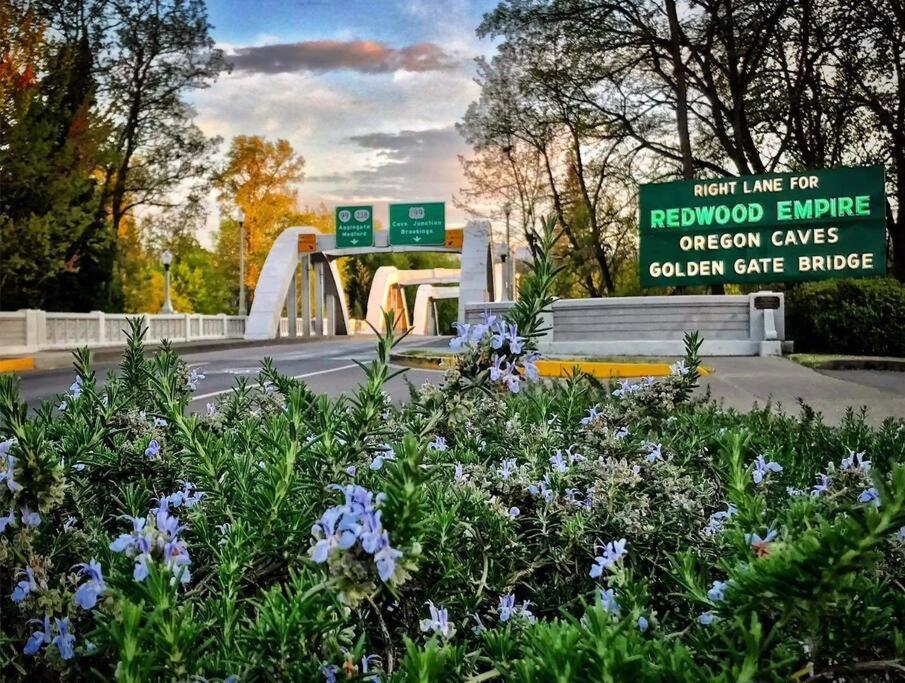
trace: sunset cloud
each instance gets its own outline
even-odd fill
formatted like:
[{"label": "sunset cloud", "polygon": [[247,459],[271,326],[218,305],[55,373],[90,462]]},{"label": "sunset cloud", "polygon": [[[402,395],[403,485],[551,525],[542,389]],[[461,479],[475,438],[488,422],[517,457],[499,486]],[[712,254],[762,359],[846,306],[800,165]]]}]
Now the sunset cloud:
[{"label": "sunset cloud", "polygon": [[268,74],[298,72],[324,73],[329,71],[348,70],[364,73],[386,73],[400,70],[415,72],[435,71],[451,69],[456,66],[455,60],[442,48],[434,43],[424,42],[397,48],[390,47],[383,43],[369,40],[354,40],[346,41],[326,39],[237,48],[228,58],[237,71]]}]

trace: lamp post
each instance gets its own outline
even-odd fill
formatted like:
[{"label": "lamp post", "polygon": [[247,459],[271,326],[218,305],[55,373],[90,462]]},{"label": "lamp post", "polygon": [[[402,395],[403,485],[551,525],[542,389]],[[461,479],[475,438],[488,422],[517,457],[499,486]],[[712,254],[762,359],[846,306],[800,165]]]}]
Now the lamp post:
[{"label": "lamp post", "polygon": [[244,214],[241,208],[238,208],[236,217],[239,227],[239,289],[238,316],[247,316],[244,279],[245,271],[245,247],[244,224]]},{"label": "lamp post", "polygon": [[170,273],[170,268],[172,263],[173,255],[169,250],[165,250],[161,256],[161,261],[164,267],[165,273],[165,300],[161,309],[161,313],[169,314],[174,312],[171,300]]},{"label": "lamp post", "polygon": [[511,203],[507,201],[503,208],[505,216],[505,232],[506,252],[504,258],[504,273],[506,298],[510,301],[514,300],[514,274],[511,244],[510,229],[510,218],[512,207]]}]

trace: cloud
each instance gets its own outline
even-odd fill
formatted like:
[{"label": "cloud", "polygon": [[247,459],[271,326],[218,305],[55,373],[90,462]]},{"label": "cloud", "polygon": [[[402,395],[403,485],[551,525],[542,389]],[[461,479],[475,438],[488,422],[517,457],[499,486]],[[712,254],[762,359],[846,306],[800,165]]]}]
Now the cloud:
[{"label": "cloud", "polygon": [[379,42],[367,40],[313,40],[308,41],[236,48],[233,54],[228,57],[237,71],[272,74],[303,71],[321,73],[339,70],[349,70],[365,73],[387,73],[399,70],[415,72],[438,71],[455,68],[456,63],[446,51],[435,43],[423,42],[405,46],[401,48],[393,48]]}]

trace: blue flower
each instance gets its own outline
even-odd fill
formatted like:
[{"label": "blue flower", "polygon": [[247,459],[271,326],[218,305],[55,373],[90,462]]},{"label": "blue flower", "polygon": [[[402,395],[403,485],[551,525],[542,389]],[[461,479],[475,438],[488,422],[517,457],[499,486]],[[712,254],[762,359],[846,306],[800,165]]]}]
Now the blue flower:
[{"label": "blue flower", "polygon": [[620,608],[613,589],[611,588],[605,591],[601,590],[599,592],[601,603],[604,610],[615,616],[619,615]]},{"label": "blue flower", "polygon": [[188,387],[192,392],[196,391],[201,381],[205,379],[207,375],[205,375],[196,368],[192,368],[187,381]]},{"label": "blue flower", "polygon": [[717,617],[710,611],[706,611],[699,615],[697,619],[698,622],[703,625],[709,625],[716,621]]},{"label": "blue flower", "polygon": [[905,525],[903,525],[898,531],[895,536],[896,540],[900,541],[905,542]]},{"label": "blue flower", "polygon": [[164,428],[168,426],[168,423],[166,419],[158,417],[154,417],[153,422],[154,426],[157,427]]},{"label": "blue flower", "polygon": [[509,516],[514,519],[520,515],[520,511],[518,507],[514,507],[509,508],[508,513]]},{"label": "blue flower", "polygon": [[760,486],[770,471],[771,472],[780,472],[783,470],[782,466],[775,462],[767,462],[763,455],[758,455],[753,464],[754,468],[752,475],[754,483],[759,486]]},{"label": "blue flower", "polygon": [[446,440],[443,436],[437,435],[433,441],[428,444],[428,449],[433,450],[442,451],[446,451],[448,447]]},{"label": "blue flower", "polygon": [[708,525],[702,531],[703,536],[711,537],[721,532],[725,524],[737,511],[736,507],[731,504],[727,504],[727,510],[713,513],[709,518]]},{"label": "blue flower", "polygon": [[345,468],[345,470],[346,474],[352,477],[356,476],[357,468],[353,465],[351,465]]},{"label": "blue flower", "polygon": [[14,508],[10,508],[9,514],[5,516],[0,516],[0,535],[6,530],[7,526],[16,526],[15,513]]},{"label": "blue flower", "polygon": [[810,492],[810,495],[816,497],[829,490],[830,480],[825,473],[818,474],[819,483],[813,486]]},{"label": "blue flower", "polygon": [[652,463],[658,460],[662,459],[662,448],[660,443],[648,443],[644,445],[647,453],[645,457],[645,462]]},{"label": "blue flower", "polygon": [[865,452],[856,452],[850,449],[849,450],[849,455],[841,461],[841,469],[845,471],[859,471],[865,473],[869,473],[871,466],[871,461],[864,459],[865,455]]},{"label": "blue flower", "polygon": [[334,664],[331,664],[322,666],[321,671],[325,678],[325,683],[336,683],[337,679],[337,673],[341,670],[338,666]]},{"label": "blue flower", "polygon": [[881,500],[878,492],[875,487],[870,487],[861,493],[858,498],[858,501],[862,503],[869,503],[878,508],[881,506]]},{"label": "blue flower", "polygon": [[152,439],[149,443],[147,447],[144,452],[145,456],[149,458],[154,458],[158,456],[160,452],[161,448],[159,441],[156,439]]},{"label": "blue flower", "polygon": [[5,470],[0,471],[0,482],[5,482],[10,493],[15,493],[23,488],[14,478],[14,470],[17,459],[9,453],[10,448],[17,441],[14,439],[10,439],[0,443],[0,456],[5,466]]},{"label": "blue flower", "polygon": [[27,504],[19,509],[22,523],[29,527],[36,528],[40,525],[42,520],[40,514],[36,511],[31,511]]},{"label": "blue flower", "polygon": [[707,593],[708,598],[714,602],[719,602],[725,599],[725,592],[729,585],[729,582],[717,581],[712,582],[712,586]]},{"label": "blue flower", "polygon": [[[31,657],[38,652],[42,646],[51,642],[52,631],[49,616],[45,615],[43,622],[43,630],[38,630],[32,633],[23,649],[23,653]],[[35,619],[28,622],[42,624],[40,620]]]},{"label": "blue flower", "polygon": [[529,485],[528,490],[532,495],[541,495],[547,503],[554,501],[555,493],[551,487],[550,475],[545,473],[543,480],[537,485],[533,484]]},{"label": "blue flower", "polygon": [[685,376],[690,372],[690,368],[686,366],[684,359],[679,359],[678,361],[670,366],[670,371],[671,375],[676,376]]},{"label": "blue flower", "polygon": [[56,626],[58,633],[52,640],[53,644],[57,646],[60,655],[63,660],[70,660],[74,655],[74,651],[73,647],[75,640],[75,636],[70,631],[70,623],[68,617],[61,620],[55,619]]},{"label": "blue flower", "polygon": [[[35,580],[33,571],[31,567],[26,567],[24,571],[26,578],[18,582],[11,596],[11,600],[17,604],[21,602],[31,593],[38,590],[38,586]],[[19,574],[23,573],[20,570]]]},{"label": "blue flower", "polygon": [[502,460],[501,466],[497,471],[501,479],[505,481],[509,480],[517,467],[517,462],[515,458],[510,458]]},{"label": "blue flower", "polygon": [[79,586],[74,597],[75,602],[83,609],[88,610],[93,609],[97,602],[99,596],[105,591],[106,587],[103,578],[101,565],[93,558],[89,563],[84,563],[80,565],[81,569],[79,573],[87,576],[89,580]]},{"label": "blue flower", "polygon": [[522,365],[525,377],[531,381],[536,381],[539,377],[539,371],[536,364],[541,357],[539,352],[528,352],[522,359]]},{"label": "blue flower", "polygon": [[507,594],[500,597],[498,610],[499,616],[499,620],[502,622],[506,622],[512,617],[515,607],[515,596],[512,594]]},{"label": "blue flower", "polygon": [[448,614],[445,608],[437,608],[432,601],[427,601],[430,613],[430,617],[420,621],[420,631],[425,632],[430,631],[434,633],[439,634],[445,639],[449,638],[453,634],[455,630],[453,626],[448,619]]},{"label": "blue flower", "polygon": [[562,473],[567,471],[568,465],[563,457],[561,450],[557,450],[554,455],[549,458],[549,461],[554,471]]},{"label": "blue flower", "polygon": [[373,458],[369,466],[371,470],[376,471],[382,469],[386,461],[395,460],[396,458],[394,449],[387,444],[384,444],[381,451],[377,452]]},{"label": "blue flower", "polygon": [[515,355],[521,354],[523,349],[523,344],[526,340],[525,338],[518,335],[517,325],[509,323],[508,328],[507,338],[510,352]]},{"label": "blue flower", "polygon": [[456,463],[454,473],[454,481],[458,483],[462,483],[467,480],[467,476],[464,472],[464,466],[460,463]]},{"label": "blue flower", "polygon": [[756,533],[745,534],[744,537],[746,543],[753,547],[758,557],[766,556],[769,552],[768,545],[777,537],[777,531],[770,529],[764,537],[762,537]]},{"label": "blue flower", "polygon": [[508,372],[508,366],[505,365],[503,356],[494,354],[493,362],[489,370],[489,376],[491,381],[498,382],[502,380]]},{"label": "blue flower", "polygon": [[622,538],[617,541],[611,541],[604,547],[602,555],[595,558],[595,563],[590,570],[590,577],[597,578],[601,576],[605,570],[610,568],[622,559],[627,554],[626,545],[626,539]]},{"label": "blue flower", "polygon": [[637,622],[637,626],[640,632],[644,633],[648,630],[649,624],[648,620],[642,615],[638,618]]},{"label": "blue flower", "polygon": [[620,387],[612,392],[612,395],[619,398],[623,397],[641,390],[642,386],[639,384],[633,384],[628,380],[619,380]]},{"label": "blue flower", "polygon": [[592,406],[588,411],[587,415],[580,420],[580,425],[586,426],[597,420],[601,417],[601,414],[597,408],[597,406]]}]

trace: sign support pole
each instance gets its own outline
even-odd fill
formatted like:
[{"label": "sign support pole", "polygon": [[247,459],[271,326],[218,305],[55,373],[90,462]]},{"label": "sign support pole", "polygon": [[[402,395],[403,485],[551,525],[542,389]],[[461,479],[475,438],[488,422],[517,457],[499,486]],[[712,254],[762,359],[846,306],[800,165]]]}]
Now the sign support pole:
[{"label": "sign support pole", "polygon": [[310,257],[306,254],[301,256],[301,297],[302,319],[302,336],[308,338],[311,334],[311,317],[310,294]]},{"label": "sign support pole", "polygon": [[322,337],[324,333],[324,262],[320,261],[314,264],[315,278],[315,337]]}]

